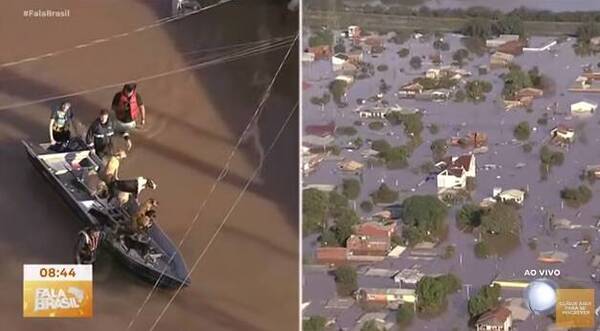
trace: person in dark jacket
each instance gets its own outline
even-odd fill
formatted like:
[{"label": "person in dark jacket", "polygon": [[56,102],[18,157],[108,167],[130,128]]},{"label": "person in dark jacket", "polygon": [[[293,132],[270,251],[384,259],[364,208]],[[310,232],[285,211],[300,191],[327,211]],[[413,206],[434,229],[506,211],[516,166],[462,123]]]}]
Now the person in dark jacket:
[{"label": "person in dark jacket", "polygon": [[89,147],[93,147],[96,153],[99,157],[103,158],[112,154],[112,138],[115,133],[113,124],[109,117],[109,111],[103,108],[100,112],[100,116],[90,125],[86,137],[86,142]]},{"label": "person in dark jacket", "polygon": [[128,150],[131,149],[132,144],[129,136],[130,132],[136,128],[138,119],[140,119],[140,125],[144,127],[146,120],[146,112],[144,104],[140,94],[136,91],[137,85],[134,83],[124,85],[123,89],[114,95],[111,107],[115,114],[116,121],[115,122],[117,134],[118,133],[124,137]]},{"label": "person in dark jacket", "polygon": [[49,130],[50,144],[54,145],[57,143],[66,143],[70,140],[71,136],[70,128],[72,123],[73,115],[71,108],[71,104],[68,102],[63,102],[57,109],[53,110],[51,116],[49,124]]}]

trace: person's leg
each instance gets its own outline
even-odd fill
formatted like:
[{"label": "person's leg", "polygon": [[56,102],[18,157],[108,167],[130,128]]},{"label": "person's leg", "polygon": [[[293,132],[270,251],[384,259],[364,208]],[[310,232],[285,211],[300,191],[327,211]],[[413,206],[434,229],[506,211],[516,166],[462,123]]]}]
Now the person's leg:
[{"label": "person's leg", "polygon": [[135,196],[138,192],[138,181],[135,179],[131,180],[115,180],[113,184],[115,189],[119,191],[131,193]]},{"label": "person's leg", "polygon": [[118,120],[115,120],[115,132],[120,135],[122,136],[125,141],[127,146],[127,150],[130,150],[132,147],[132,143],[130,138],[130,134],[136,127],[136,123],[135,121],[127,122],[122,122]]}]

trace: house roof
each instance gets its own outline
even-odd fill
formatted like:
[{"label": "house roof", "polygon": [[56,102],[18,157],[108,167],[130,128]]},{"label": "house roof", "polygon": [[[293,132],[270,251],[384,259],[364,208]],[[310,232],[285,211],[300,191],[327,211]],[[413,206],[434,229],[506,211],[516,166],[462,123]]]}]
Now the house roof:
[{"label": "house roof", "polygon": [[393,223],[389,225],[384,225],[380,223],[371,221],[373,222],[368,222],[362,223],[356,226],[355,227],[355,234],[360,235],[376,237],[388,237],[389,233],[395,230],[396,225],[397,224]]},{"label": "house roof", "polygon": [[316,256],[317,260],[322,261],[343,261],[347,259],[347,249],[343,247],[318,247],[316,250]]},{"label": "house roof", "polygon": [[500,193],[499,196],[506,199],[512,199],[519,200],[524,198],[525,192],[521,190],[515,189],[510,189]]},{"label": "house roof", "polygon": [[477,324],[481,325],[482,324],[494,326],[500,326],[504,324],[507,319],[511,316],[511,311],[504,307],[499,307],[485,313],[478,318]]},{"label": "house roof", "polygon": [[585,100],[583,100],[572,104],[571,107],[583,106],[584,107],[597,108],[598,106],[598,104],[594,102]]},{"label": "house roof", "polygon": [[307,125],[305,129],[306,134],[313,135],[321,137],[325,137],[334,134],[336,126],[334,121],[332,121],[327,124],[321,125]]},{"label": "house roof", "polygon": [[528,96],[537,97],[543,96],[543,90],[535,88],[527,87],[529,88],[523,88],[516,92],[516,94],[515,94],[517,98],[524,97]]},{"label": "house roof", "polygon": [[467,171],[469,171],[472,158],[474,158],[474,155],[469,154],[465,154],[458,157],[453,157],[451,156],[444,159],[443,161],[448,169],[455,168],[462,168]]},{"label": "house roof", "polygon": [[367,251],[377,251],[386,250],[389,248],[390,242],[389,238],[365,236],[351,235],[347,240],[346,247],[347,245],[348,250]]}]

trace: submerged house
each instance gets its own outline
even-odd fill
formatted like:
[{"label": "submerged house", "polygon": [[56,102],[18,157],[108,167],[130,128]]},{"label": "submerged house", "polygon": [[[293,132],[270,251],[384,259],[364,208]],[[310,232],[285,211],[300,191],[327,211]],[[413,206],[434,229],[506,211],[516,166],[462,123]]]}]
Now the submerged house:
[{"label": "submerged house", "polygon": [[508,331],[512,330],[512,314],[510,310],[505,307],[499,307],[484,313],[477,319],[476,326],[476,331]]},{"label": "submerged house", "polygon": [[357,300],[364,303],[379,304],[383,304],[392,309],[397,309],[399,304],[408,303],[416,303],[417,299],[416,292],[414,289],[386,288],[360,288],[356,293]]},{"label": "submerged house", "polygon": [[391,247],[391,241],[389,237],[376,237],[364,235],[351,235],[346,242],[346,246],[348,250],[349,254],[356,256],[385,256]]},{"label": "submerged house", "polygon": [[494,48],[499,47],[509,42],[516,41],[520,39],[520,35],[510,34],[502,34],[495,38],[486,40],[486,47]]},{"label": "submerged house", "polygon": [[442,171],[437,176],[437,187],[439,193],[452,189],[465,189],[467,185],[467,178],[476,178],[476,162],[475,155],[464,155],[457,157],[449,157],[436,164]]},{"label": "submerged house", "polygon": [[572,128],[563,124],[560,125],[551,130],[551,135],[552,139],[558,141],[558,142],[571,143],[575,140],[575,130]]},{"label": "submerged house", "polygon": [[413,98],[417,95],[423,93],[423,86],[419,83],[409,83],[400,87],[399,91],[398,92],[398,96],[401,98]]},{"label": "submerged house", "polygon": [[590,101],[584,101],[586,100],[582,101],[581,101],[571,104],[570,109],[572,114],[576,115],[579,114],[590,114],[595,112],[598,106],[598,104]]}]

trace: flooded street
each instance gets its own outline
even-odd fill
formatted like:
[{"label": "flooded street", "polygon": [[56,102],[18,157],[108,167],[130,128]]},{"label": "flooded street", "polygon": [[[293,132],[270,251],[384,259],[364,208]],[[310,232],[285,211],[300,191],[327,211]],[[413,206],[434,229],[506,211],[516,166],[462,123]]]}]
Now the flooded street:
[{"label": "flooded street", "polygon": [[[0,234],[0,313],[1,330],[125,330],[152,287],[126,269],[109,255],[101,253],[94,269],[94,318],[88,320],[60,319],[51,321],[22,318],[22,265],[26,263],[71,263],[76,236],[81,227],[80,221],[27,160],[21,141],[47,142],[50,110],[62,101],[61,95],[70,95],[76,119],[87,126],[102,108],[108,108],[113,96],[124,82],[136,80],[147,110],[147,125],[132,137],[134,147],[122,164],[120,178],[129,178],[142,175],[155,179],[159,186],[157,191],[143,193],[142,200],[151,196],[160,201],[158,223],[175,244],[181,239],[256,108],[266,88],[286,53],[287,47],[225,63],[219,63],[196,70],[175,70],[220,56],[233,45],[296,35],[298,14],[289,12],[285,5],[270,1],[248,2],[234,1],[181,20],[135,32],[139,28],[171,15],[173,7],[169,1],[77,1],[73,0],[25,1],[9,0],[0,4],[0,64],[63,50],[45,58],[0,67],[0,216],[2,227]],[[158,325],[157,330],[290,330],[298,326],[298,281],[297,138],[297,113],[266,160],[259,181],[251,185],[191,277],[192,285],[181,292]],[[182,255],[190,268],[205,247],[259,163],[261,150],[270,145],[297,100],[298,61],[295,47],[277,80],[254,131],[256,138],[245,142],[233,159],[229,173],[218,186],[182,248]],[[160,290],[155,293],[131,330],[148,330],[174,291]],[[70,9],[69,18],[26,18],[22,13],[29,9]],[[138,80],[171,71],[172,74]],[[76,48],[93,40],[101,42]]]},{"label": "flooded street", "polygon": [[[600,208],[597,203],[600,192],[598,184],[591,186],[594,196],[591,202],[578,209],[561,206],[560,189],[581,185],[580,176],[586,165],[600,163],[599,132],[600,119],[597,114],[587,118],[571,118],[569,108],[572,103],[583,100],[600,103],[600,94],[567,92],[568,88],[582,72],[584,65],[591,65],[596,70],[600,57],[578,57],[574,53],[571,39],[559,44],[550,52],[528,52],[516,57],[514,62],[527,71],[535,66],[554,83],[553,91],[534,101],[531,113],[522,108],[505,111],[500,97],[504,83],[499,76],[507,70],[498,69],[479,76],[478,66],[490,63],[490,54],[479,56],[471,54],[472,59],[463,68],[474,74],[467,80],[480,79],[489,81],[494,85],[485,102],[474,104],[467,101],[460,103],[454,101],[436,102],[399,99],[395,94],[401,86],[408,83],[433,66],[428,56],[434,53],[431,38],[424,42],[412,39],[401,45],[386,41],[384,53],[375,58],[365,53],[363,60],[376,66],[383,64],[389,66],[385,72],[375,70],[375,75],[367,79],[358,79],[350,87],[344,100],[349,106],[340,110],[332,101],[322,109],[309,101],[311,97],[322,95],[336,75],[331,72],[331,65],[326,60],[303,64],[304,80],[310,87],[304,89],[303,126],[335,122],[337,126],[354,126],[363,139],[385,139],[393,146],[405,144],[407,139],[401,126],[390,126],[387,121],[384,129],[377,131],[352,124],[359,119],[356,112],[358,98],[366,99],[377,94],[380,79],[392,87],[383,97],[391,106],[416,107],[424,111],[422,136],[423,142],[410,156],[408,169],[390,170],[384,167],[368,167],[361,174],[361,194],[355,205],[365,200],[384,182],[400,193],[400,200],[415,194],[436,194],[436,179],[417,185],[428,176],[419,170],[419,166],[432,159],[430,145],[433,140],[466,135],[474,131],[487,133],[489,152],[477,155],[476,190],[470,195],[474,204],[492,195],[493,187],[529,189],[524,205],[519,211],[522,218],[520,245],[501,257],[484,260],[475,257],[473,248],[475,241],[474,235],[459,231],[456,226],[455,215],[458,208],[453,206],[448,215],[449,232],[447,239],[438,246],[438,251],[449,244],[456,244],[456,256],[447,260],[437,258],[430,261],[412,259],[405,253],[398,259],[388,259],[368,265],[375,268],[399,270],[419,264],[425,274],[454,273],[470,288],[470,294],[495,279],[521,279],[528,268],[559,268],[563,279],[577,279],[587,287],[599,287],[588,278],[593,269],[588,264],[600,245],[595,227]],[[307,316],[319,313],[337,317],[338,325],[353,326],[362,312],[355,306],[345,311],[324,309],[324,300],[336,296],[333,278],[318,270],[306,270],[303,279],[304,300],[313,302],[303,313]],[[540,180],[540,147],[549,140],[550,130],[561,123],[576,128],[577,141],[565,152],[565,164],[553,168],[547,180]],[[450,298],[447,310],[434,320],[414,320],[408,330],[464,330],[467,326],[467,286]],[[325,160],[304,180],[304,184],[327,184],[340,185],[343,178],[353,177],[337,171],[337,161]],[[534,147],[530,154],[523,151],[522,144],[514,139],[513,130],[520,121],[528,121],[533,130],[529,140]],[[544,265],[536,260],[540,251],[554,250],[553,246],[570,255],[564,264]],[[577,230],[559,230],[548,232],[548,217],[550,213],[583,226]],[[464,47],[459,35],[446,35],[445,39],[450,45],[450,50],[441,52],[443,65],[451,64],[453,51]],[[433,1],[441,7],[477,4],[489,6],[508,6],[520,1],[497,2],[479,1],[442,1]],[[398,287],[392,280],[359,276],[359,287]],[[518,324],[519,330],[542,330],[552,321],[543,317],[535,317]],[[572,248],[571,244],[583,239],[585,234],[592,237],[592,254],[585,254],[583,248]],[[545,107],[558,102],[560,115],[550,112],[547,125],[540,125],[536,122],[546,112]],[[311,257],[318,244],[314,235],[304,238],[304,254]],[[342,150],[341,157],[365,163],[360,153],[369,147],[367,143],[360,151]],[[427,56],[419,70],[413,70],[408,64],[412,56]],[[545,45],[553,39],[533,36],[529,45]],[[450,146],[446,155],[460,155],[470,150]],[[520,291],[503,290],[503,297],[521,297]],[[539,238],[536,250],[530,249],[527,244],[530,237]],[[402,48],[410,48],[410,54],[403,59],[396,54]],[[336,144],[343,145],[357,136],[345,138],[337,136]],[[439,127],[439,133],[431,134],[427,128],[432,123]],[[569,1],[569,9],[592,9],[576,7],[577,1]],[[373,213],[365,213],[356,207],[358,214],[365,217]],[[362,108],[368,109],[374,104],[367,102]],[[546,1],[557,4],[559,10],[561,1]],[[484,169],[486,164],[495,166]]]}]

